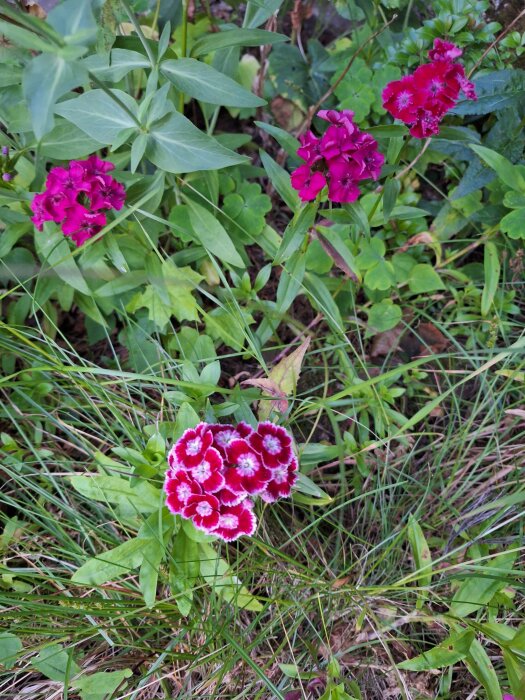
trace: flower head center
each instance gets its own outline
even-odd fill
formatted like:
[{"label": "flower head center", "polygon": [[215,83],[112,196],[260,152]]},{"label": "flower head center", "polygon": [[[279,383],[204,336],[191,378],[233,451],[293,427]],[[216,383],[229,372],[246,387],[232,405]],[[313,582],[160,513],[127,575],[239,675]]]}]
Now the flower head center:
[{"label": "flower head center", "polygon": [[256,471],[258,466],[256,460],[253,455],[249,454],[245,454],[240,456],[237,460],[237,468],[241,471],[243,475],[249,476],[253,475]]},{"label": "flower head center", "polygon": [[205,517],[209,516],[213,511],[212,507],[209,503],[205,502],[203,502],[198,504],[196,511],[200,516]]},{"label": "flower head center", "polygon": [[220,523],[223,528],[230,529],[234,529],[238,527],[239,522],[239,518],[235,515],[231,514],[221,516],[221,523]]},{"label": "flower head center", "polygon": [[202,442],[201,438],[197,437],[188,441],[186,450],[188,454],[194,456],[200,452],[202,446]]},{"label": "flower head center", "polygon": [[194,468],[193,473],[195,479],[200,482],[204,482],[210,477],[211,473],[211,469],[210,465],[207,461],[203,461],[198,466]]},{"label": "flower head center", "polygon": [[281,450],[281,445],[280,441],[276,436],[268,435],[263,438],[263,446],[266,451],[273,455],[278,454]]},{"label": "flower head center", "polygon": [[187,484],[185,483],[181,483],[177,488],[177,494],[179,499],[184,502],[188,499],[192,492],[191,487]]}]

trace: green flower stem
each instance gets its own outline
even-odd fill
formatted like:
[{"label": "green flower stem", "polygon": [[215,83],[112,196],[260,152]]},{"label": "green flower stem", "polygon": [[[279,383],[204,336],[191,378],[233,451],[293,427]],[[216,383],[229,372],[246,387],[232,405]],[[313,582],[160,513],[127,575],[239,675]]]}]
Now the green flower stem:
[{"label": "green flower stem", "polygon": [[156,60],[146,39],[143,33],[139,22],[138,22],[136,17],[129,5],[127,0],[121,0],[123,6],[145,50],[152,67],[154,68],[156,64]]},{"label": "green flower stem", "polygon": [[[188,24],[188,0],[182,0],[182,26],[181,49],[181,57],[185,59],[187,52]],[[184,113],[184,100],[185,96],[183,92],[180,92],[179,97],[179,112]]]}]

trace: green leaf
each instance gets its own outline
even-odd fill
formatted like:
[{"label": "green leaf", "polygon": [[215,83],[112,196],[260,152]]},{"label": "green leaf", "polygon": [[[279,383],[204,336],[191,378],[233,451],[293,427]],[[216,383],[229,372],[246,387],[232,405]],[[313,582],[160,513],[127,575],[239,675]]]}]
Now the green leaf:
[{"label": "green leaf", "polygon": [[263,166],[272,184],[283,200],[294,213],[298,211],[301,204],[298,194],[291,186],[290,174],[279,165],[265,152],[261,150],[260,155]]},{"label": "green leaf", "polygon": [[67,62],[58,55],[46,54],[41,54],[30,61],[24,70],[22,82],[23,90],[31,115],[33,128],[36,138],[40,139],[54,127],[53,112],[57,100],[70,90],[82,84],[87,78],[87,74],[80,64],[73,62]]},{"label": "green leaf", "polygon": [[49,52],[54,53],[58,47],[51,42],[42,38],[35,33],[28,30],[14,23],[0,19],[0,35],[8,39],[14,44],[19,47],[35,51]]},{"label": "green leaf", "polygon": [[255,120],[255,125],[275,138],[281,147],[292,157],[297,157],[297,151],[300,146],[300,142],[288,132],[276,126]]},{"label": "green leaf", "polygon": [[186,201],[189,208],[189,215],[192,229],[197,241],[220,260],[236,267],[244,269],[245,267],[244,263],[227,232],[214,215],[205,208],[188,198]]},{"label": "green leaf", "polygon": [[163,75],[167,78],[183,93],[197,99],[211,104],[235,107],[256,107],[264,105],[266,101],[258,97],[242,87],[234,80],[207,64],[192,58],[180,58],[176,60],[168,60],[161,63],[160,68]]},{"label": "green leaf", "polygon": [[513,190],[525,193],[525,179],[519,167],[513,164],[506,158],[495,151],[480,145],[470,145],[470,147],[486,164],[494,170],[502,181]]},{"label": "green leaf", "polygon": [[502,700],[502,694],[498,678],[491,661],[487,653],[478,639],[474,639],[465,660],[465,664],[470,672],[483,687],[487,694],[487,700]]},{"label": "green leaf", "polygon": [[[73,99],[59,103],[55,108],[55,112],[67,119],[93,138],[106,145],[114,143],[122,130],[137,127],[137,121],[132,115],[137,115],[137,105],[134,99],[121,90],[109,90],[109,94],[99,88],[87,92]],[[113,95],[128,108],[128,112],[110,96]]]},{"label": "green leaf", "polygon": [[[432,577],[432,562],[429,547],[421,527],[413,515],[410,515],[407,530],[408,538],[414,560],[419,583],[422,587],[430,585]],[[418,599],[416,605],[416,609],[421,609],[424,601],[428,597],[427,592],[423,590],[418,592]]]},{"label": "green leaf", "polygon": [[42,262],[46,262],[62,280],[83,294],[90,296],[91,292],[73,256],[68,243],[66,239],[61,232],[54,230],[53,226],[48,224],[44,226],[44,232],[37,232],[35,239],[35,247]]},{"label": "green leaf", "polygon": [[516,240],[521,238],[525,238],[525,207],[511,212],[502,218],[500,224],[500,230],[504,233],[508,234],[509,237]]},{"label": "green leaf", "polygon": [[119,686],[122,692],[126,686],[122,686],[123,681],[133,675],[132,669],[121,669],[123,670],[98,672],[93,674],[83,676],[75,680],[73,684],[74,688],[78,690],[80,694],[81,700],[106,700],[112,696]]},{"label": "green leaf", "polygon": [[8,670],[14,666],[18,653],[22,650],[23,646],[21,640],[15,635],[8,632],[0,631],[0,665],[2,665]]},{"label": "green leaf", "polygon": [[40,153],[46,157],[61,160],[67,160],[81,158],[90,154],[100,149],[104,144],[90,137],[84,132],[72,123],[60,118],[53,129],[42,137],[40,144]]},{"label": "green leaf", "polygon": [[367,270],[371,269],[380,263],[384,261],[384,256],[386,249],[384,241],[379,238],[375,237],[368,240],[366,239],[362,239],[359,244],[360,252],[356,259],[357,264],[361,270]]},{"label": "green leaf", "polygon": [[83,45],[87,46],[91,44],[96,40],[97,32],[97,25],[92,10],[92,4],[91,0],[65,0],[52,10],[47,17],[47,22],[63,37],[67,44],[74,45]]},{"label": "green leaf", "polygon": [[75,572],[71,579],[72,583],[97,586],[119,577],[125,575],[142,564],[146,553],[149,549],[153,540],[146,538],[133,538],[110,550],[90,559]]},{"label": "green leaf", "polygon": [[[309,477],[298,471],[298,478],[295,486],[294,487],[295,491],[315,499],[315,504],[327,503],[332,502],[333,499],[322,489],[313,482]],[[296,495],[294,492],[294,499]]]},{"label": "green leaf", "polygon": [[484,248],[484,273],[485,281],[481,301],[481,313],[483,317],[488,316],[492,306],[496,292],[497,292],[500,273],[500,265],[497,247],[492,241],[486,241]]},{"label": "green leaf", "polygon": [[372,267],[368,269],[364,277],[364,283],[370,290],[380,290],[384,291],[390,289],[396,282],[395,270],[392,263],[383,259],[381,259]]},{"label": "green leaf", "polygon": [[515,108],[525,95],[525,71],[513,67],[508,69],[492,72],[475,79],[474,81],[478,99],[475,101],[462,98],[450,113],[458,115],[483,115],[511,107]]},{"label": "green leaf", "polygon": [[400,182],[394,178],[389,178],[384,185],[383,196],[383,212],[384,222],[387,222],[394,208],[400,189]]},{"label": "green leaf", "polygon": [[252,28],[260,26],[270,18],[272,14],[276,13],[282,4],[284,0],[248,0],[245,13],[244,24],[247,28]]},{"label": "green leaf", "polygon": [[69,678],[81,672],[80,668],[76,662],[70,658],[70,654],[59,644],[53,644],[41,650],[39,654],[31,661],[32,665],[45,676],[51,680],[62,683],[66,681],[68,666],[69,664]]},{"label": "green leaf", "polygon": [[199,545],[200,551],[200,572],[203,578],[214,591],[228,602],[233,603],[240,609],[256,612],[260,612],[263,608],[261,604],[240,582],[237,577],[231,574],[228,563],[220,557],[211,545],[203,543]]},{"label": "green leaf", "polygon": [[119,82],[132,70],[150,68],[150,61],[139,52],[126,49],[116,48],[106,55],[94,54],[83,59],[82,64],[96,77],[100,80],[115,83]]},{"label": "green leaf", "polygon": [[318,209],[318,204],[310,202],[306,204],[296,211],[292,219],[287,226],[285,230],[278,250],[274,262],[276,264],[281,264],[289,258],[292,254],[296,252],[303,242],[306,234],[314,224]]},{"label": "green leaf", "polygon": [[150,137],[146,151],[147,157],[158,167],[173,173],[185,173],[204,170],[215,170],[246,162],[247,158],[236,153],[222,146],[213,138],[202,132],[180,113],[174,112],[152,126],[150,132]]},{"label": "green leaf", "polygon": [[517,551],[503,552],[492,559],[482,567],[484,575],[477,571],[469,575],[454,594],[449,611],[454,617],[463,618],[471,614],[490,602],[494,595],[508,584],[508,575],[511,575],[511,570],[517,555]]},{"label": "green leaf", "polygon": [[305,256],[301,251],[297,251],[290,258],[282,269],[276,294],[276,309],[278,313],[284,313],[291,305],[302,288],[302,284],[305,272]]},{"label": "green leaf", "polygon": [[475,633],[470,630],[452,634],[440,644],[427,652],[417,656],[410,660],[404,661],[396,666],[400,669],[410,671],[426,671],[450,666],[465,658],[469,652],[470,648],[475,637]]},{"label": "green leaf", "polygon": [[146,513],[155,511],[159,508],[161,491],[151,484],[145,481],[141,481],[137,484],[132,486],[128,480],[117,476],[95,475],[90,476],[86,475],[76,475],[69,478],[73,488],[87,498],[97,501],[130,507],[138,512]]},{"label": "green leaf", "polygon": [[423,263],[415,265],[411,270],[408,285],[411,292],[416,294],[426,293],[446,288],[445,287],[440,277],[431,265]]},{"label": "green leaf", "polygon": [[288,37],[285,35],[258,29],[242,29],[236,28],[225,31],[206,35],[199,38],[194,44],[192,50],[192,54],[197,57],[206,55],[219,49],[235,46],[258,46],[269,45],[289,41]]},{"label": "green leaf", "polygon": [[114,296],[118,296],[124,293],[140,286],[148,280],[145,271],[139,270],[135,270],[123,274],[116,278],[105,283],[98,288],[94,293],[95,296],[102,298]]},{"label": "green leaf", "polygon": [[368,312],[368,325],[376,332],[384,332],[393,328],[401,321],[402,315],[401,307],[393,303],[391,299],[386,299],[371,306]]}]

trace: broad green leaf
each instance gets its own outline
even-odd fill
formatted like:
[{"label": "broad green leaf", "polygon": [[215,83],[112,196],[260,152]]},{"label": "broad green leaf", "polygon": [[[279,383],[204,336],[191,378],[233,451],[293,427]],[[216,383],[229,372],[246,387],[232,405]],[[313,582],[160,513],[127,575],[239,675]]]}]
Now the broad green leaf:
[{"label": "broad green leaf", "polygon": [[145,272],[141,270],[135,270],[123,274],[118,277],[103,284],[94,292],[94,296],[103,298],[120,295],[126,292],[141,286],[147,281],[147,276]]},{"label": "broad green leaf", "polygon": [[21,640],[15,635],[9,632],[0,631],[0,666],[4,666],[5,669],[9,670],[14,666],[18,653],[22,650],[23,646]]},{"label": "broad green leaf", "polygon": [[525,93],[525,71],[513,67],[506,69],[486,74],[474,79],[478,99],[474,101],[463,97],[451,111],[453,115],[484,115],[511,107],[517,108]]},{"label": "broad green leaf", "polygon": [[390,289],[396,282],[395,270],[393,264],[389,261],[382,259],[377,262],[377,263],[367,270],[364,279],[364,283],[370,290],[380,290],[384,291]]},{"label": "broad green leaf", "polygon": [[470,672],[483,687],[487,694],[487,700],[502,700],[502,694],[498,678],[491,661],[487,653],[478,639],[474,639],[465,660],[465,664]]},{"label": "broad green leaf", "polygon": [[195,427],[200,421],[199,416],[188,402],[183,402],[178,410],[176,418],[176,432],[175,437],[179,438],[185,430]]},{"label": "broad green leaf", "polygon": [[186,173],[204,170],[215,170],[246,162],[247,158],[236,153],[222,146],[214,139],[201,131],[190,121],[179,112],[173,112],[165,118],[151,126],[150,137],[146,151],[146,156],[158,167],[173,173]]},{"label": "broad green leaf", "polygon": [[223,105],[233,107],[257,107],[266,104],[266,102],[242,87],[234,80],[207,64],[192,58],[180,58],[176,60],[167,60],[160,64],[161,73],[166,77],[184,94],[210,104]]},{"label": "broad green leaf", "polygon": [[60,644],[53,644],[41,650],[41,651],[31,662],[34,667],[49,679],[58,682],[64,683],[67,676],[68,664],[69,666],[69,678],[81,672],[81,670],[77,663],[72,659],[70,661],[70,655]]},{"label": "broad green leaf", "polygon": [[284,0],[247,0],[244,22],[244,26],[247,28],[254,28],[260,26],[268,20],[272,15],[278,11]]},{"label": "broad green leaf", "polygon": [[122,669],[114,671],[104,671],[82,676],[74,681],[73,685],[79,692],[81,700],[106,700],[114,695],[114,692],[120,687],[119,695],[123,694],[125,687],[122,685],[125,680],[133,675],[132,669]]},{"label": "broad green leaf", "polygon": [[82,64],[99,80],[116,83],[123,79],[131,70],[150,68],[150,61],[141,53],[127,49],[116,48],[106,55],[94,54],[83,59]]},{"label": "broad green leaf", "polygon": [[[121,90],[109,90],[109,94],[99,88],[87,92],[75,98],[58,104],[55,108],[55,112],[67,119],[93,138],[106,145],[114,143],[122,130],[137,127],[137,119],[131,115],[137,115],[137,105],[134,99]],[[124,104],[127,110],[122,107],[116,100],[112,99],[111,94]]]},{"label": "broad green leaf", "polygon": [[[430,585],[432,577],[432,562],[429,547],[421,527],[414,517],[410,514],[407,530],[408,538],[414,560],[420,586],[424,587]],[[423,590],[418,592],[418,599],[416,605],[417,609],[421,609],[424,601],[428,596],[426,591]]]},{"label": "broad green leaf", "polygon": [[219,557],[217,553],[211,545],[203,543],[199,545],[200,551],[200,572],[205,581],[209,584],[214,591],[228,602],[235,604],[238,608],[255,612],[260,612],[263,608],[261,604],[240,582],[237,577],[231,574],[228,563],[223,559]]},{"label": "broad green leaf", "polygon": [[470,648],[475,637],[475,633],[470,630],[466,630],[451,635],[440,644],[429,651],[401,663],[396,666],[400,669],[410,671],[425,671],[437,669],[452,665],[465,658],[469,652]]},{"label": "broad green leaf", "polygon": [[140,567],[139,576],[139,585],[144,599],[145,605],[149,608],[153,608],[155,604],[158,578],[160,565],[165,553],[164,544],[152,538],[150,546],[144,554],[144,558]]},{"label": "broad green leaf", "polygon": [[352,202],[352,203],[343,205],[343,209],[349,216],[353,224],[357,226],[358,230],[368,236],[370,235],[370,225],[367,214],[359,202]]},{"label": "broad green leaf", "polygon": [[244,269],[245,265],[228,234],[218,219],[205,208],[190,199],[186,199],[189,210],[189,216],[193,232],[198,242],[211,253],[216,256],[219,260],[240,268]]},{"label": "broad green leaf", "polygon": [[486,317],[490,312],[495,295],[497,291],[500,273],[500,265],[497,247],[492,241],[486,241],[484,248],[484,273],[485,281],[481,301],[481,310],[482,316]]},{"label": "broad green leaf", "polygon": [[86,475],[77,475],[70,477],[71,486],[87,498],[106,503],[112,503],[129,507],[130,506],[138,512],[148,513],[157,510],[160,504],[161,491],[150,483],[142,481],[132,486],[128,480],[117,476],[95,475],[90,476]]},{"label": "broad green leaf", "polygon": [[402,315],[402,311],[400,306],[393,303],[391,299],[386,299],[378,303],[373,304],[367,312],[368,316],[368,326],[376,332],[384,332],[393,328],[401,321]]},{"label": "broad green leaf", "polygon": [[71,579],[72,583],[97,586],[121,576],[125,575],[142,564],[145,555],[151,546],[152,540],[147,538],[133,538],[110,550],[90,559],[75,572]]},{"label": "broad green leaf", "polygon": [[495,151],[480,145],[470,145],[470,147],[488,166],[495,170],[499,178],[508,186],[513,190],[525,192],[525,179],[519,168],[511,163],[509,160]]},{"label": "broad green leaf", "polygon": [[275,138],[279,144],[290,156],[295,157],[300,160],[296,155],[297,151],[300,146],[300,142],[292,135],[287,131],[276,126],[255,120],[255,124],[261,129]]},{"label": "broad green leaf", "polygon": [[258,29],[242,29],[236,28],[216,33],[208,34],[199,38],[194,44],[192,50],[192,54],[196,57],[203,56],[219,49],[235,46],[258,46],[269,45],[289,41],[288,37],[285,35]]},{"label": "broad green leaf", "polygon": [[317,203],[308,203],[295,212],[294,216],[285,229],[279,248],[275,257],[274,264],[281,264],[289,258],[294,253],[295,253],[305,240],[305,235],[314,224],[318,209]]},{"label": "broad green leaf", "polygon": [[276,310],[280,313],[284,313],[291,305],[302,288],[302,284],[305,272],[305,255],[300,251],[296,251],[289,259],[286,264],[282,269],[276,294]]},{"label": "broad green leaf", "polygon": [[509,237],[516,240],[521,238],[525,238],[525,207],[511,212],[502,218],[500,225],[500,230],[504,233],[508,234]]},{"label": "broad green leaf", "polygon": [[24,70],[22,84],[24,93],[31,115],[33,128],[36,138],[40,139],[54,127],[53,112],[57,100],[71,89],[80,86],[87,78],[87,74],[80,64],[75,62],[68,62],[56,54],[41,54],[30,61]]},{"label": "broad green leaf", "polygon": [[285,170],[273,159],[265,152],[261,150],[260,155],[263,166],[273,186],[284,201],[293,212],[298,212],[301,203],[298,195],[291,185],[290,174]]},{"label": "broad green leaf", "polygon": [[100,149],[104,144],[90,137],[83,131],[72,123],[60,118],[53,129],[42,137],[40,144],[40,153],[46,157],[61,160],[69,160],[84,157]]},{"label": "broad green leaf", "polygon": [[408,282],[409,289],[412,293],[417,294],[425,293],[434,291],[444,289],[445,287],[440,277],[431,265],[424,263],[416,265],[412,268]]},{"label": "broad green leaf", "polygon": [[15,45],[27,49],[35,51],[50,52],[56,52],[57,46],[34,33],[18,25],[8,21],[0,19],[0,35],[11,41]]},{"label": "broad green leaf", "polygon": [[309,503],[322,504],[330,503],[333,499],[324,491],[313,482],[309,477],[298,471],[298,478],[294,488],[293,496],[296,500],[297,493],[314,499]]},{"label": "broad green leaf", "polygon": [[65,0],[52,10],[47,17],[47,21],[64,39],[67,44],[80,45],[88,46],[96,40],[97,32],[97,25],[93,13],[91,0]]},{"label": "broad green leaf", "polygon": [[463,618],[471,614],[490,602],[494,595],[508,584],[507,574],[510,574],[517,555],[517,551],[503,552],[492,559],[482,567],[484,571],[483,575],[478,571],[474,572],[465,578],[463,582],[453,597],[449,612],[455,617]]},{"label": "broad green leaf", "polygon": [[513,692],[517,699],[525,688],[525,668],[523,664],[510,650],[503,648],[502,651],[502,656],[512,692]]},{"label": "broad green leaf", "polygon": [[54,272],[65,282],[83,294],[90,296],[91,292],[73,256],[68,242],[61,232],[54,230],[52,225],[44,225],[44,232],[37,232],[35,236],[35,247],[42,262],[47,262]]}]

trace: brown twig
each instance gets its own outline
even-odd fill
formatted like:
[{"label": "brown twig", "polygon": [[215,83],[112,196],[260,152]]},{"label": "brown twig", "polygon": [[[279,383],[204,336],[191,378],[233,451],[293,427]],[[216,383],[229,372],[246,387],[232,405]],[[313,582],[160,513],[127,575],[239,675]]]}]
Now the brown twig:
[{"label": "brown twig", "polygon": [[525,8],[515,18],[487,48],[483,53],[480,58],[469,72],[468,77],[469,79],[482,62],[489,52],[506,36],[517,23],[521,18],[525,16]]},{"label": "brown twig", "polygon": [[334,92],[350,70],[355,60],[368,44],[383,32],[388,26],[394,22],[398,15],[394,15],[391,19],[378,30],[369,36],[367,40],[362,44],[358,48],[351,58],[341,74],[325,93],[313,106],[309,108],[307,115],[297,130],[296,135],[298,136],[306,130],[308,129],[315,114],[321,106]]},{"label": "brown twig", "polygon": [[428,138],[427,139],[421,150],[415,158],[401,171],[396,175],[394,179],[399,180],[408,172],[409,172],[424,154],[430,144],[431,140],[432,139]]}]

